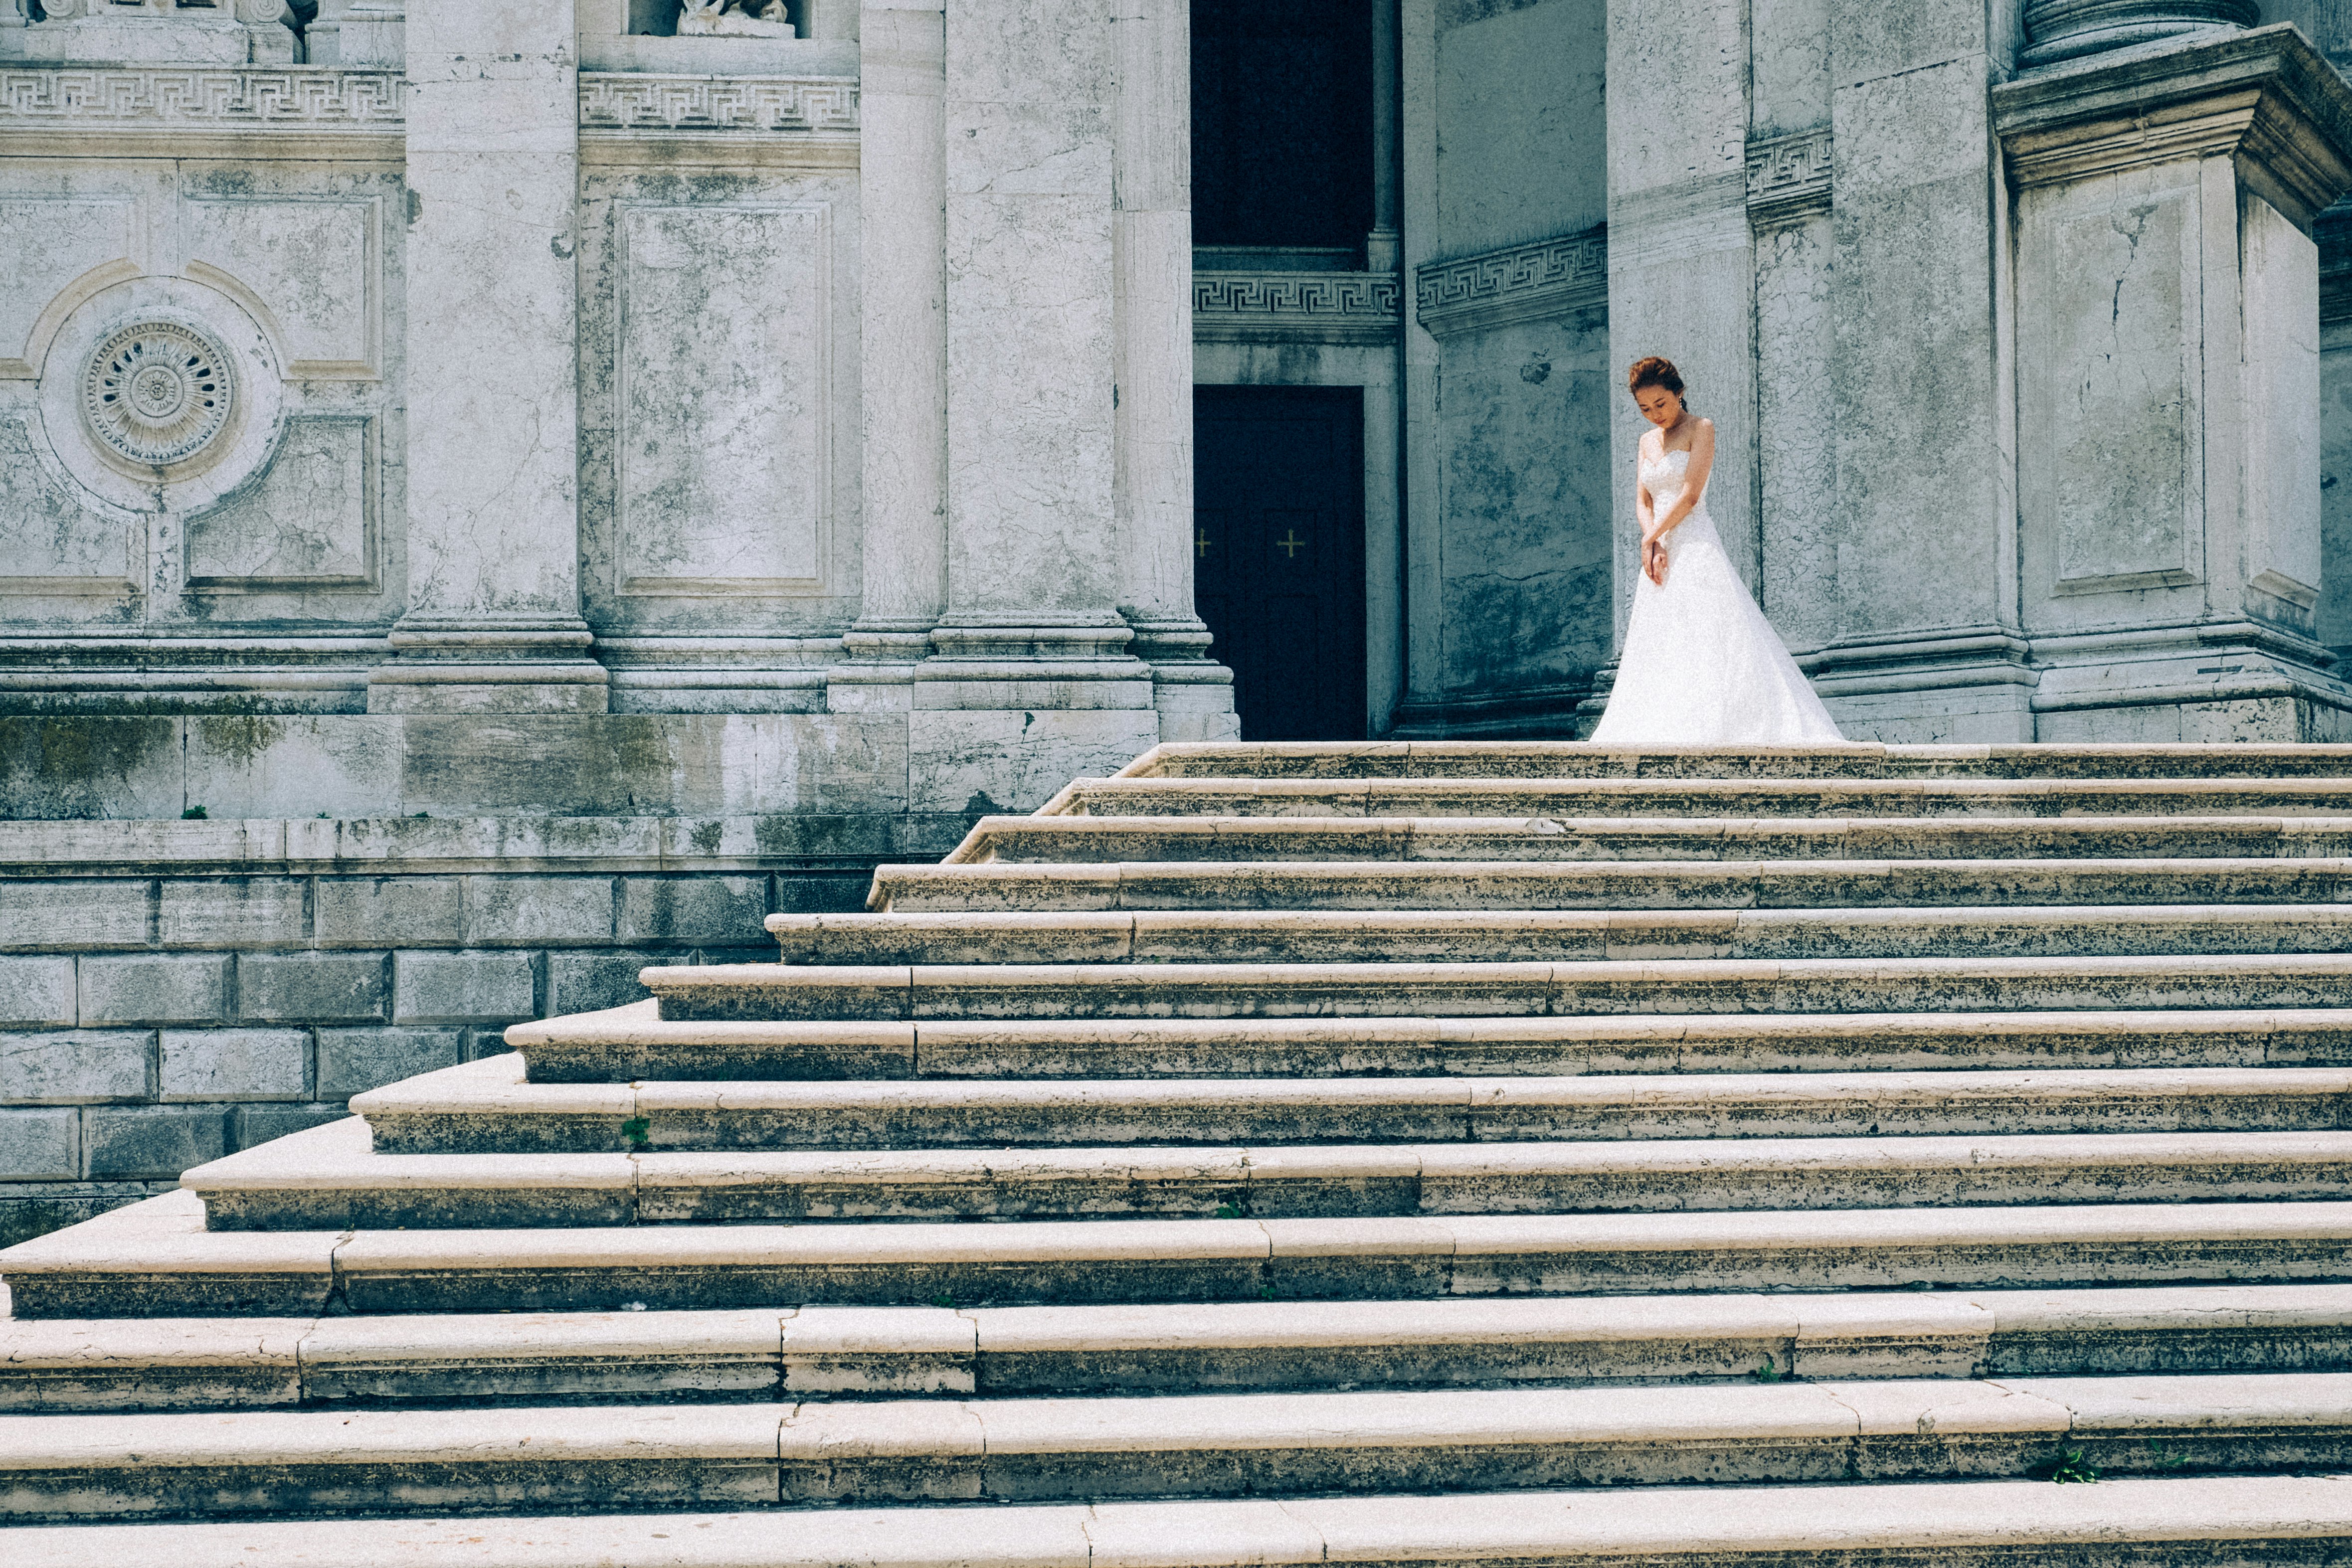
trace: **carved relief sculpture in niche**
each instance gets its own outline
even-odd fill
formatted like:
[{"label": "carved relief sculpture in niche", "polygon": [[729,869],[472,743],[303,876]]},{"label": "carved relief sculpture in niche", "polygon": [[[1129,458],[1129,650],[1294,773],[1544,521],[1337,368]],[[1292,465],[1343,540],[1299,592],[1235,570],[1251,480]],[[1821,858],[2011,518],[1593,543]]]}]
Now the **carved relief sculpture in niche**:
[{"label": "carved relief sculpture in niche", "polygon": [[676,31],[680,36],[716,35],[794,37],[794,30],[786,19],[786,8],[782,0],[683,0]]},{"label": "carved relief sculpture in niche", "polygon": [[227,429],[234,408],[235,375],[227,351],[207,333],[188,323],[146,319],[110,332],[89,359],[82,379],[81,410],[86,427],[108,451],[136,465],[166,469],[196,459]]}]

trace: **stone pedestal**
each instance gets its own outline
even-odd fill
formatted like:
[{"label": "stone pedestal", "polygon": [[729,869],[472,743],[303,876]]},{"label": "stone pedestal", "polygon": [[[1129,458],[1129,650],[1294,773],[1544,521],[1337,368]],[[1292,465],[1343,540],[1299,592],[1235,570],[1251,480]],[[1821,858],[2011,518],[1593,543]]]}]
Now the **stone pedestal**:
[{"label": "stone pedestal", "polygon": [[395,656],[370,676],[370,711],[604,712],[606,674],[586,653],[592,639],[579,611],[575,224],[578,176],[575,14],[570,0],[524,6],[479,6],[467,0],[414,0],[407,14],[407,385],[408,608],[391,636]]},{"label": "stone pedestal", "polygon": [[1992,99],[2016,204],[2021,599],[2042,676],[2034,699],[2042,739],[2333,740],[2352,734],[2352,690],[2332,674],[2315,617],[2320,585],[2319,263],[2311,230],[2318,213],[2352,187],[2352,90],[2292,27],[2275,26],[2187,45],[2084,58],[1995,90]]}]

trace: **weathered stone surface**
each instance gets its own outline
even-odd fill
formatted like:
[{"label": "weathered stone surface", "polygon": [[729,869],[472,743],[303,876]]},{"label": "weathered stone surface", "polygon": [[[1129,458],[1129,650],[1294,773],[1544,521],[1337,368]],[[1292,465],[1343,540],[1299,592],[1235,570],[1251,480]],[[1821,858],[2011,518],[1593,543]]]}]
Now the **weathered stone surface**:
[{"label": "weathered stone surface", "polygon": [[454,1065],[461,1058],[461,1036],[457,1030],[416,1029],[321,1030],[317,1032],[317,1092],[320,1097],[340,1099],[404,1079]]},{"label": "weathered stone surface", "polygon": [[0,1022],[16,1025],[73,1024],[77,1019],[75,962],[69,958],[0,958]]},{"label": "weathered stone surface", "polygon": [[248,1020],[340,1022],[384,1019],[389,1004],[385,958],[383,954],[242,954],[236,961],[240,1015]]},{"label": "weathered stone surface", "polygon": [[173,1178],[193,1165],[218,1157],[226,1152],[226,1113],[219,1107],[156,1107],[93,1108],[83,1118],[88,1173],[94,1177]]},{"label": "weathered stone surface", "polygon": [[278,1029],[237,1029],[160,1032],[160,1097],[166,1101],[298,1100],[307,1097],[310,1075],[310,1037],[307,1030]]},{"label": "weathered stone surface", "polygon": [[227,1017],[229,958],[223,956],[88,956],[79,962],[79,1021],[85,1024],[208,1022]]},{"label": "weathered stone surface", "polygon": [[534,967],[530,956],[521,954],[404,952],[394,955],[396,1022],[408,1023],[511,1019],[530,1016],[534,1010]]}]

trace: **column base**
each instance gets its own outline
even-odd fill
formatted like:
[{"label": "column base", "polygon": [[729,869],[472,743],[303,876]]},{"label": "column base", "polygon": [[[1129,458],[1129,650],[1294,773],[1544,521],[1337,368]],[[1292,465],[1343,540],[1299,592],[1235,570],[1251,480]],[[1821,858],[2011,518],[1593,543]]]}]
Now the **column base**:
[{"label": "column base", "polygon": [[1159,714],[1162,741],[1208,742],[1239,739],[1239,722],[1233,705],[1233,672],[1209,656],[1214,638],[1195,616],[1158,622],[1129,612],[1129,623],[1135,635],[1129,650],[1150,666],[1153,681],[1153,706]]},{"label": "column base", "polygon": [[932,654],[915,670],[912,706],[917,710],[1150,710],[1153,706],[1153,669],[1129,651],[1136,633],[1123,625],[1082,627],[941,626],[929,633]]},{"label": "column base", "polygon": [[1035,810],[1075,777],[1113,774],[1160,739],[1153,667],[1129,653],[1135,633],[1126,626],[1036,627],[958,624],[931,632],[932,655],[915,670],[908,719],[910,809],[918,812],[959,812],[972,816]]},{"label": "column base", "polygon": [[845,662],[826,671],[826,707],[834,713],[905,713],[913,707],[913,684],[917,668],[930,653],[929,627],[912,623],[876,625],[859,624],[843,637]]},{"label": "column base", "polygon": [[2037,640],[2033,649],[2043,672],[2033,699],[2039,740],[2054,742],[2161,743],[2339,743],[2352,739],[2352,686],[2329,670],[2336,656],[2324,646],[2294,633],[2252,622],[2229,622]]},{"label": "column base", "polygon": [[2031,660],[2031,643],[2006,627],[1972,627],[1846,638],[1799,660],[1849,740],[1912,744],[2021,744],[2036,738],[2032,698],[2040,676]]},{"label": "column base", "polygon": [[507,622],[409,617],[397,625],[389,638],[396,656],[368,675],[369,713],[605,713],[610,711],[610,677],[602,664],[587,655],[593,636],[577,617],[551,617]]}]

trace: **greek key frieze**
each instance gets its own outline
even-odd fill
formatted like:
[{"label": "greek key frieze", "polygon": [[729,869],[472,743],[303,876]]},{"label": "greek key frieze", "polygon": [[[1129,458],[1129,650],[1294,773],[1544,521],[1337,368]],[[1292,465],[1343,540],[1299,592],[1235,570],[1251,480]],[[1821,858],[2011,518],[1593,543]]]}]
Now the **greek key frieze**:
[{"label": "greek key frieze", "polygon": [[1424,266],[1416,269],[1416,311],[1422,325],[1439,335],[1556,315],[1605,302],[1607,284],[1607,241],[1604,228],[1598,228]]},{"label": "greek key frieze", "polygon": [[1751,142],[1747,154],[1747,201],[1751,215],[1760,222],[1774,222],[1828,211],[1831,198],[1833,147],[1832,133],[1826,129]]},{"label": "greek key frieze", "polygon": [[580,82],[580,123],[583,129],[736,132],[850,131],[858,128],[857,84],[844,78],[730,78],[624,73],[583,73]]},{"label": "greek key frieze", "polygon": [[247,67],[57,68],[0,68],[0,126],[104,130],[163,128],[206,130],[281,126],[321,130],[396,130],[402,125],[401,78],[394,72]]},{"label": "greek key frieze", "polygon": [[1401,285],[1392,273],[1239,272],[1205,271],[1195,274],[1193,287],[1194,334],[1197,340],[1305,340],[1336,342],[1373,342],[1391,340],[1401,323]]}]

